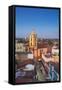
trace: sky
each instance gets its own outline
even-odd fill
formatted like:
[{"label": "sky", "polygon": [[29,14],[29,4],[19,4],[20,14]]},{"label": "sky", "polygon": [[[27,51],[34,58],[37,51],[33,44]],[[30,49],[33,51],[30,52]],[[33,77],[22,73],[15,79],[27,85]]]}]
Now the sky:
[{"label": "sky", "polygon": [[59,10],[57,9],[50,9],[40,8],[42,9],[36,8],[30,8],[24,7],[26,8],[23,7],[19,8],[21,7],[16,7],[16,38],[21,38],[22,36],[22,38],[26,37],[33,31],[35,31],[36,32],[38,37],[43,38],[59,38]]}]

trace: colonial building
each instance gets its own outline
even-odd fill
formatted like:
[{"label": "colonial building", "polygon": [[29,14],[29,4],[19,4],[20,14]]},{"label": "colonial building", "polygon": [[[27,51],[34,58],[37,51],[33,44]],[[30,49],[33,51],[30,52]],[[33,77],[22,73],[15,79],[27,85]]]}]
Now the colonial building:
[{"label": "colonial building", "polygon": [[16,42],[15,46],[16,44],[15,49],[16,47],[15,51],[18,52],[25,52],[25,47],[24,43],[18,42]]},{"label": "colonial building", "polygon": [[29,37],[29,51],[33,53],[34,58],[37,60],[41,59],[41,53],[42,55],[41,51],[41,48],[38,48],[38,47],[37,34],[34,32],[32,32]]},{"label": "colonial building", "polygon": [[59,48],[57,46],[53,46],[52,49],[52,54],[60,55],[59,54]]},{"label": "colonial building", "polygon": [[32,32],[29,37],[29,48],[33,49],[33,48],[37,47],[37,34],[34,32]]}]

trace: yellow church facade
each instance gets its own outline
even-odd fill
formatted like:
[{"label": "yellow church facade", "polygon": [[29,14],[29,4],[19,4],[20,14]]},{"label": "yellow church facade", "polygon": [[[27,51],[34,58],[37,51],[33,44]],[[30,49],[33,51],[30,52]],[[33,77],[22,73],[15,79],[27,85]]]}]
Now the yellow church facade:
[{"label": "yellow church facade", "polygon": [[29,48],[31,52],[32,52],[35,59],[37,60],[41,59],[41,54],[42,56],[41,49],[42,48],[38,48],[37,43],[38,43],[37,38],[37,34],[34,32],[32,32],[29,37]]}]

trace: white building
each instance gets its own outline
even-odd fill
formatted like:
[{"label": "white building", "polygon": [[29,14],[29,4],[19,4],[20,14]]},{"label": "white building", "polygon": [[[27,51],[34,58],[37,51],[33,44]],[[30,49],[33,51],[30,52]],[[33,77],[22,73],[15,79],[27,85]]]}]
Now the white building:
[{"label": "white building", "polygon": [[15,48],[16,48],[16,52],[25,52],[25,47],[23,43],[18,43],[17,41]]},{"label": "white building", "polygon": [[28,53],[27,58],[29,59],[33,59],[33,54],[32,53]]},{"label": "white building", "polygon": [[59,48],[58,50],[57,46],[53,46],[52,49],[52,54],[58,55],[59,53]]}]

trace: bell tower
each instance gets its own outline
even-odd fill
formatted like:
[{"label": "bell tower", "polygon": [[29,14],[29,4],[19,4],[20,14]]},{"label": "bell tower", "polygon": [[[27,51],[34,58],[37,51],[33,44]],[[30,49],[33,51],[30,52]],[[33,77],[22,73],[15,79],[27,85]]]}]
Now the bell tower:
[{"label": "bell tower", "polygon": [[37,35],[33,30],[29,37],[29,47],[32,49],[37,48]]}]

